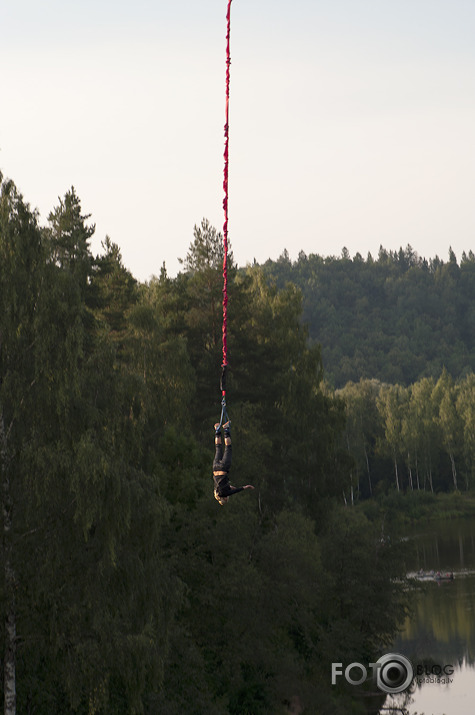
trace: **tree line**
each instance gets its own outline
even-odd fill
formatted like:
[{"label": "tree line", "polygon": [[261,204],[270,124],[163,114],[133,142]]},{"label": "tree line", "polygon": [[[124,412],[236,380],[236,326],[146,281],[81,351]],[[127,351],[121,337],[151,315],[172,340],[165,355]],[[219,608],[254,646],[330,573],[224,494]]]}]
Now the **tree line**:
[{"label": "tree line", "polygon": [[262,269],[270,284],[281,288],[291,284],[302,292],[302,320],[308,327],[310,344],[320,342],[329,392],[344,401],[346,420],[344,442],[354,462],[341,498],[349,502],[383,493],[393,488],[398,491],[432,491],[468,490],[473,487],[475,394],[474,389],[475,338],[473,317],[475,313],[475,255],[463,253],[460,264],[451,248],[448,261],[421,258],[409,246],[398,251],[387,251],[381,247],[376,261],[369,253],[366,261],[358,253],[352,260],[345,248],[339,258],[300,254],[297,261],[291,262],[286,250],[277,261],[267,261]]},{"label": "tree line", "polygon": [[361,380],[357,383],[349,383],[335,393],[344,400],[346,413],[345,442],[353,460],[348,489],[349,499],[380,494],[393,488],[399,491],[415,491],[426,490],[432,492],[473,489],[475,468],[475,375],[471,373],[455,381],[445,368],[438,379],[424,378],[407,387],[382,383],[377,380]]},{"label": "tree line", "polygon": [[425,377],[439,378],[444,366],[453,377],[457,378],[475,370],[475,256],[472,251],[462,254],[460,262],[450,248],[448,262],[436,257],[429,260],[422,258],[409,246],[398,251],[388,251],[381,247],[377,259],[370,254],[365,259],[358,253],[352,259],[345,248],[340,257],[300,253],[297,261],[291,262],[286,250],[277,261],[267,261],[263,267],[266,276],[282,289],[289,281],[301,289],[303,297],[303,320],[308,325],[310,340],[321,344],[327,380],[336,388],[342,388],[348,381],[358,382],[361,378],[408,386]]},{"label": "tree line", "polygon": [[222,238],[206,220],[197,226],[180,274],[172,280],[164,267],[150,283],[138,283],[123,264],[119,248],[106,237],[100,256],[93,256],[88,245],[95,229],[73,188],[61,198],[43,226],[12,181],[0,179],[0,497],[1,501],[0,652],[4,714],[202,714],[287,713],[291,707],[312,712],[366,712],[343,688],[330,685],[331,662],[374,661],[383,646],[390,644],[407,604],[403,546],[390,536],[391,520],[343,507],[342,498],[355,463],[343,441],[346,419],[343,399],[325,390],[321,354],[302,323],[302,295],[295,286],[272,287],[258,265],[240,272],[229,259],[229,403],[234,445],[233,482],[255,484],[256,492],[237,495],[224,509],[213,498],[211,471],[214,429],[220,410],[219,374]]}]

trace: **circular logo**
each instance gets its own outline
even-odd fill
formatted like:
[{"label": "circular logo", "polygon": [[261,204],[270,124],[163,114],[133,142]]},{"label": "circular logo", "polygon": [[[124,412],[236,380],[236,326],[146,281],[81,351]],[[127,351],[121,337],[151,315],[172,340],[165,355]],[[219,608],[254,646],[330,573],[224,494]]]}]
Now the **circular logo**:
[{"label": "circular logo", "polygon": [[413,680],[414,674],[413,667],[409,659],[402,655],[392,653],[380,657],[376,663],[376,680],[378,688],[387,693],[399,693],[407,689]]}]

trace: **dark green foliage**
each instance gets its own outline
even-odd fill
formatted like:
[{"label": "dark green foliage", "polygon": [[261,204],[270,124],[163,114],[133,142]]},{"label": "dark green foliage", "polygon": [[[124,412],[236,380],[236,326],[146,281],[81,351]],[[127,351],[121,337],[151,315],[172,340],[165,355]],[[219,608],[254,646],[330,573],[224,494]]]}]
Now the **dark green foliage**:
[{"label": "dark green foliage", "polygon": [[[395,573],[401,573],[404,568],[405,545],[394,539],[394,535],[379,520],[371,521],[360,511],[341,508],[333,512],[322,542],[322,560],[326,576],[322,587],[327,607],[322,626],[322,650],[338,661],[366,659],[380,649],[390,646],[398,623],[406,611],[404,591],[407,585],[402,581],[392,581],[388,589],[388,582]],[[344,632],[348,634],[345,640],[339,634]],[[343,648],[335,654],[337,647]],[[372,590],[373,596],[368,598]]]},{"label": "dark green foliage", "polygon": [[320,343],[327,382],[340,386],[337,393],[345,402],[347,423],[343,445],[353,457],[353,465],[346,464],[347,477],[343,486],[344,498],[349,502],[386,492],[390,489],[443,491],[471,488],[474,474],[473,417],[474,408],[473,377],[475,366],[475,334],[473,328],[475,255],[464,253],[459,264],[451,249],[447,263],[437,258],[430,261],[421,258],[409,247],[389,253],[382,248],[376,261],[369,255],[366,261],[358,255],[352,260],[345,249],[341,258],[300,255],[293,264],[285,253],[277,262],[268,261],[263,268],[267,281],[286,290],[300,288],[303,296],[303,317],[308,326],[310,341]]},{"label": "dark green foliage", "polygon": [[341,258],[301,254],[294,264],[288,260],[268,261],[263,267],[267,277],[275,281],[280,289],[290,281],[301,289],[303,297],[303,319],[308,324],[310,339],[321,344],[327,379],[337,387],[364,378],[408,385],[425,376],[438,377],[444,365],[455,378],[475,369],[475,336],[473,319],[475,308],[475,257],[473,253],[463,254],[460,264],[451,250],[448,263],[437,257],[429,261],[421,258],[408,246],[398,252],[388,252],[381,248],[376,261],[370,255],[366,261],[358,255],[352,260],[344,252]]},{"label": "dark green foliage", "polygon": [[[11,183],[2,185],[2,223],[0,236],[2,299],[0,326],[0,406],[2,429],[2,503],[4,518],[2,607],[5,614],[13,607],[17,634],[17,694],[19,711],[65,712],[65,702],[79,713],[107,708],[112,680],[124,691],[120,712],[141,712],[145,683],[153,677],[159,685],[165,657],[169,619],[165,615],[178,605],[182,587],[164,563],[156,541],[168,516],[157,476],[143,472],[140,462],[143,420],[137,381],[116,371],[114,343],[102,334],[88,304],[92,261],[86,245],[91,231],[85,227],[78,200],[69,194],[54,215],[54,231],[42,231]],[[14,602],[9,592],[14,585]]]},{"label": "dark green foliage", "polygon": [[[123,265],[118,247],[106,238],[103,255],[93,258],[88,243],[93,231],[72,188],[42,228],[11,182],[3,182],[0,207],[0,407],[2,527],[1,632],[7,664],[10,618],[16,625],[16,665],[18,712],[45,714],[73,712],[90,715],[209,713],[213,715],[283,713],[300,703],[308,712],[356,713],[347,694],[330,685],[331,662],[342,653],[374,659],[380,646],[390,638],[403,605],[393,580],[404,573],[396,549],[378,538],[382,525],[334,505],[345,492],[352,461],[342,440],[346,403],[323,388],[320,347],[310,344],[301,320],[302,294],[296,287],[271,288],[257,266],[239,275],[230,261],[229,373],[228,392],[234,447],[232,479],[235,484],[254,483],[256,490],[237,495],[222,509],[212,497],[213,425],[220,413],[221,248],[219,234],[204,220],[196,232],[181,274],[170,280],[165,269],[148,285],[139,285]],[[445,386],[437,392],[446,444],[456,450]],[[381,598],[372,620],[366,607],[376,589]],[[469,403],[460,407],[470,416]]]}]

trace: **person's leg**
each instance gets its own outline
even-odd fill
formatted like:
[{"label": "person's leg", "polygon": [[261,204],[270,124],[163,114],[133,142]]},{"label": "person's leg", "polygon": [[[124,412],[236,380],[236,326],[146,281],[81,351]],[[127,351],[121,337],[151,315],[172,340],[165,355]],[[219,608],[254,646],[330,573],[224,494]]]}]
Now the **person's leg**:
[{"label": "person's leg", "polygon": [[223,453],[221,432],[217,423],[215,426],[215,457],[213,463],[213,471],[222,471],[223,467],[221,466],[223,457]]},{"label": "person's leg", "polygon": [[228,471],[230,470],[232,457],[232,447],[230,429],[230,423],[228,422],[223,427],[224,431],[224,435],[225,445],[224,454],[222,460],[223,470]]}]

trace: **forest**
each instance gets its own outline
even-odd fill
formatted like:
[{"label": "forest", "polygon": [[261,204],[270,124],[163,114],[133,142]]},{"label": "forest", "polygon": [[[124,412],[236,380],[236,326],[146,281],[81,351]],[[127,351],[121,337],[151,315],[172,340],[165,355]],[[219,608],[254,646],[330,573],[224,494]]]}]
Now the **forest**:
[{"label": "forest", "polygon": [[335,393],[344,400],[346,413],[345,437],[348,450],[354,460],[350,479],[351,499],[370,496],[388,491],[392,487],[398,491],[426,490],[431,492],[468,491],[474,487],[473,478],[475,474],[475,376],[472,372],[456,381],[444,369],[438,380],[423,378],[408,387],[384,384],[376,380],[362,380],[358,383],[349,383]]},{"label": "forest", "polygon": [[[389,510],[365,508],[387,492],[423,493],[470,488],[473,468],[473,379],[467,353],[455,378],[448,369],[425,376],[420,370],[414,383],[386,383],[387,375],[347,372],[355,381],[326,380],[325,351],[344,354],[330,339],[338,319],[329,320],[326,346],[309,319],[309,294],[288,276],[289,262],[278,262],[274,276],[268,265],[239,269],[229,257],[228,409],[233,426],[233,484],[254,484],[255,490],[236,495],[222,508],[213,497],[212,467],[214,428],[220,412],[222,240],[206,219],[195,227],[182,272],[170,279],[164,266],[150,282],[138,283],[123,264],[119,247],[106,236],[100,256],[92,256],[89,243],[95,229],[73,187],[58,201],[44,226],[11,180],[1,179],[0,206],[0,487],[2,530],[0,586],[1,684],[5,714],[163,714],[258,715],[262,713],[367,713],[362,697],[330,682],[331,662],[373,662],[392,641],[409,606],[404,548]],[[436,271],[454,270],[461,281],[472,264],[472,256],[460,266],[414,267],[431,282]]]},{"label": "forest", "polygon": [[397,251],[387,251],[381,246],[376,260],[369,253],[365,260],[359,253],[351,258],[347,249],[343,249],[340,257],[300,253],[297,261],[291,262],[286,251],[275,261],[268,260],[263,267],[266,276],[280,288],[291,282],[301,290],[303,298],[303,320],[308,326],[311,341],[321,344],[327,382],[340,389],[349,381],[357,382],[361,379],[377,379],[383,382],[407,386],[427,376],[438,379],[444,367],[455,379],[475,370],[475,256],[472,251],[463,253],[459,264],[453,250],[449,249],[449,260],[445,262],[437,256],[430,259],[421,258],[409,245]]},{"label": "forest", "polygon": [[427,490],[431,491],[468,490],[472,487],[475,465],[475,261],[473,252],[463,253],[460,264],[450,248],[448,261],[421,258],[409,246],[394,253],[381,247],[377,261],[369,254],[365,261],[358,253],[352,260],[345,248],[340,258],[301,254],[293,264],[286,251],[276,262],[267,261],[263,269],[269,283],[279,288],[292,285],[300,289],[302,296],[302,322],[308,327],[310,344],[321,344],[326,383],[331,393],[344,401],[346,415],[345,442],[354,462],[345,499],[353,500],[387,491],[391,484],[397,491]]}]

